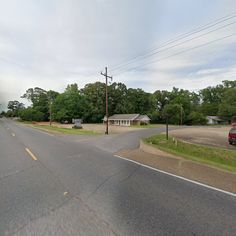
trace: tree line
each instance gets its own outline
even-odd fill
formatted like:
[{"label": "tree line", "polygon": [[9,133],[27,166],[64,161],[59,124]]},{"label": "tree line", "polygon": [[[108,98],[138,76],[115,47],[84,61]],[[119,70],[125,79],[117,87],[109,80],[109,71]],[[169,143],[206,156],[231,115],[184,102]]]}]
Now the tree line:
[{"label": "tree line", "polygon": [[[146,92],[142,89],[127,88],[124,83],[113,83],[108,87],[109,101],[109,114],[131,113],[147,114],[153,123],[164,123],[167,117],[172,124],[185,124],[190,125],[206,123],[206,116],[219,116],[223,117],[229,121],[236,120],[236,81],[229,81],[227,80],[216,86],[210,86],[197,92],[177,88],[173,87],[172,91],[162,90],[157,90],[153,93]],[[21,97],[30,100],[32,105],[26,108],[23,104],[17,101],[9,101],[8,106],[8,111],[2,114],[9,117],[19,117],[23,120],[28,121],[48,121],[51,117],[54,121],[63,122],[71,122],[73,118],[82,118],[84,123],[101,123],[105,113],[105,84],[100,82],[86,84],[81,90],[76,83],[68,85],[63,93],[59,93],[51,90],[48,91],[37,87],[28,89]]]}]

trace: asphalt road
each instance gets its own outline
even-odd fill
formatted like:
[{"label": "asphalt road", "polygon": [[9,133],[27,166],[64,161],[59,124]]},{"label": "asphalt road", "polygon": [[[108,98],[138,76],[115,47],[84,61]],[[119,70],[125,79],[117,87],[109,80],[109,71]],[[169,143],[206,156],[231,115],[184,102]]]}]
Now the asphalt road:
[{"label": "asphalt road", "polygon": [[5,119],[0,119],[0,235],[33,235],[37,236],[58,235],[189,235],[236,235],[236,197],[197,185],[193,183],[167,175],[115,157],[113,153],[123,148],[135,148],[138,144],[138,138],[162,131],[162,129],[148,130],[140,130],[124,134],[98,137],[54,136]]}]

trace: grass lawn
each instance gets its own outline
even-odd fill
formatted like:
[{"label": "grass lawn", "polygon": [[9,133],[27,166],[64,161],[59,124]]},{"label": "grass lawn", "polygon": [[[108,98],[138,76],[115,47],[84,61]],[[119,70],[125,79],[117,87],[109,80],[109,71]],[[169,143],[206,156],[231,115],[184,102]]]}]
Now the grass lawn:
[{"label": "grass lawn", "polygon": [[168,152],[184,158],[205,163],[208,164],[213,165],[217,167],[231,171],[236,172],[236,151],[230,150],[214,147],[203,146],[203,145],[192,144],[177,140],[177,144],[171,136],[167,142],[166,137],[164,134],[160,134],[144,139],[144,142],[160,149],[160,150]]},{"label": "grass lawn", "polygon": [[66,134],[85,135],[99,135],[100,133],[94,131],[81,129],[63,128],[56,127],[56,126],[45,125],[41,125],[33,124],[35,123],[28,121],[30,122],[20,121],[21,123],[29,125],[32,127],[42,130],[52,132],[54,132]]},{"label": "grass lawn", "polygon": [[99,133],[94,131],[88,130],[79,129],[65,128],[61,128],[53,126],[47,125],[42,125],[44,126],[38,125],[32,125],[33,127],[44,130],[49,131],[62,133],[66,134],[70,134],[85,135],[98,135]]}]

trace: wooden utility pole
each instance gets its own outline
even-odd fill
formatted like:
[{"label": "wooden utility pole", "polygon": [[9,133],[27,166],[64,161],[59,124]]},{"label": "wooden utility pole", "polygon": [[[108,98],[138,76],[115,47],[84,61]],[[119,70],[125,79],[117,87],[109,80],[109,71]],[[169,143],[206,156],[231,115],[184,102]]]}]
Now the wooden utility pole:
[{"label": "wooden utility pole", "polygon": [[108,76],[107,67],[105,67],[105,73],[101,72],[101,75],[105,76],[106,82],[106,129],[105,134],[109,135],[108,134],[108,79],[109,77],[112,81],[112,76]]},{"label": "wooden utility pole", "polygon": [[52,124],[52,102],[50,99],[49,103],[49,107],[50,119],[50,127]]},{"label": "wooden utility pole", "polygon": [[169,138],[169,127],[168,114],[166,117],[166,140],[170,139]]},{"label": "wooden utility pole", "polygon": [[183,123],[183,107],[181,103],[180,108],[180,125],[184,124]]}]

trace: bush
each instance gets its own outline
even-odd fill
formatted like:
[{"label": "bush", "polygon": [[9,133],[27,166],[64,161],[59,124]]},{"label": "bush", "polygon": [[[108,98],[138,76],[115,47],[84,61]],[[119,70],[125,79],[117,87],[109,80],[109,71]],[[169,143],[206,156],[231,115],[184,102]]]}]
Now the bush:
[{"label": "bush", "polygon": [[206,125],[207,121],[206,117],[201,113],[197,112],[192,112],[188,115],[187,120],[187,124],[192,125]]},{"label": "bush", "polygon": [[5,115],[7,117],[13,117],[14,115],[12,111],[10,110],[8,110]]},{"label": "bush", "polygon": [[25,121],[43,121],[44,119],[44,113],[43,113],[32,108],[26,108],[28,109],[24,109],[20,111],[20,115],[19,113],[21,119]]}]

